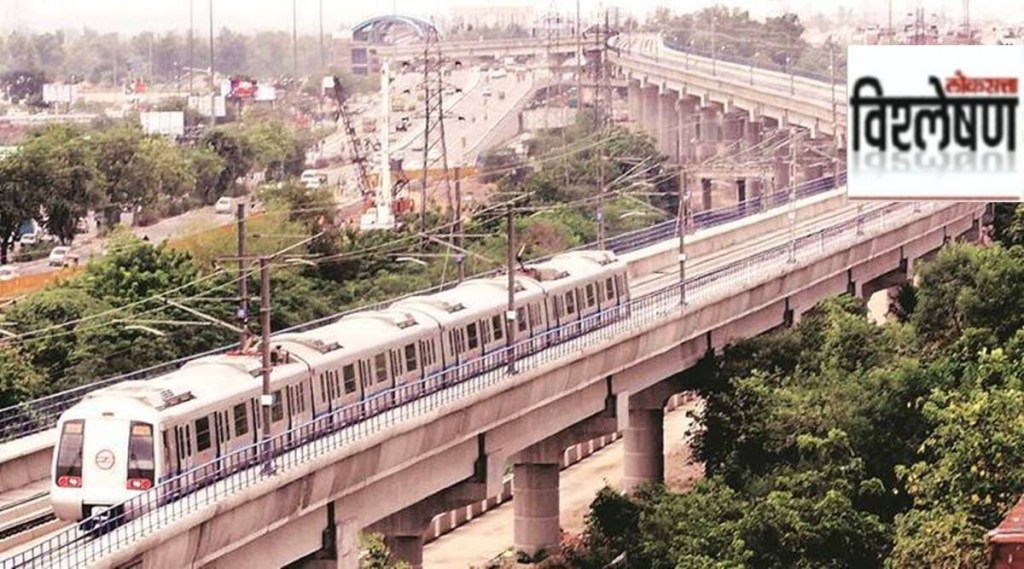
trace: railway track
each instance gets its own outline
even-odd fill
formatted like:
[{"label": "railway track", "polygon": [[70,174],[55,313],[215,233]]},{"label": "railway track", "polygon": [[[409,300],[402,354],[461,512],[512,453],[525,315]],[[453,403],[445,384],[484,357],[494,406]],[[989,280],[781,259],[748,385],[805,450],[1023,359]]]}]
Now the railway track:
[{"label": "railway track", "polygon": [[43,491],[0,506],[0,552],[5,552],[12,548],[26,543],[65,527],[67,523],[55,517],[49,502],[49,492]]}]

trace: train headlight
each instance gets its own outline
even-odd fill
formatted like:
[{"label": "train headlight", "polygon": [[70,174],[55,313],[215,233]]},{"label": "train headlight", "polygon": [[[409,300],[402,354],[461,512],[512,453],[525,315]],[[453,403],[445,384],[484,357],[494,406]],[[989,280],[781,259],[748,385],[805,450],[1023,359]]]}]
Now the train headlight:
[{"label": "train headlight", "polygon": [[82,485],[81,477],[77,476],[61,476],[57,478],[56,483],[58,487],[65,488],[80,488]]},{"label": "train headlight", "polygon": [[137,490],[141,491],[151,489],[153,484],[151,480],[143,478],[129,478],[126,484],[126,488],[130,490]]}]

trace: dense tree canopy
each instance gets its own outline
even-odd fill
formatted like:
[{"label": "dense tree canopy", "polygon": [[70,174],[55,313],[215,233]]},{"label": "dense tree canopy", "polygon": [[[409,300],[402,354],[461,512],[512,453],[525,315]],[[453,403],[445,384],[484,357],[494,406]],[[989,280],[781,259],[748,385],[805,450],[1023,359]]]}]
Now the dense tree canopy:
[{"label": "dense tree canopy", "polygon": [[[953,245],[919,268],[918,287],[905,286],[918,301],[906,301],[900,318],[879,327],[867,321],[863,304],[848,297],[830,298],[804,317],[798,326],[736,343],[686,374],[706,400],[695,445],[695,456],[705,464],[706,478],[687,494],[674,494],[660,487],[645,488],[630,498],[606,488],[591,505],[586,531],[552,560],[554,566],[603,567],[618,557],[629,567],[979,567],[988,563],[984,534],[997,525],[1024,491],[1024,424],[1020,410],[1024,402],[1024,332],[1018,319],[1023,247]],[[1012,243],[1015,233],[1004,225],[996,233]],[[1012,211],[998,225],[1015,223]]]}]

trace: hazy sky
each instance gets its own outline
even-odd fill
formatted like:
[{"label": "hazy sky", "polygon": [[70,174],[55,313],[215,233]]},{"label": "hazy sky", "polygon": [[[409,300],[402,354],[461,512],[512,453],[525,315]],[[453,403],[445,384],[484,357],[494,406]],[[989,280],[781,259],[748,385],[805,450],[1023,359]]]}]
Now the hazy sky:
[{"label": "hazy sky", "polygon": [[[103,31],[120,31],[131,33],[147,29],[166,30],[187,28],[189,0],[0,0],[0,29],[10,29],[16,26],[43,31],[52,29],[89,27]],[[342,24],[358,22],[368,17],[392,12],[393,6],[399,13],[421,16],[433,14],[448,16],[453,7],[471,5],[532,6],[538,11],[575,12],[576,0],[323,0],[325,31],[337,30]],[[292,2],[285,0],[213,0],[215,25],[243,30],[290,29]],[[719,0],[721,4],[746,7],[758,16],[790,10],[801,13],[834,12],[840,5],[883,19],[889,0],[762,0],[730,1]],[[629,6],[629,10],[642,17],[657,6],[666,5],[677,11],[690,11],[716,2],[708,0],[581,0],[583,13],[595,13],[603,6]],[[1024,20],[1023,0],[973,0],[972,18],[997,18],[1014,21]],[[894,11],[898,16],[920,5],[930,12],[944,12],[950,17],[960,17],[962,0],[892,0]],[[300,31],[317,31],[319,0],[297,0]],[[209,0],[193,0],[197,25],[206,26]]]}]

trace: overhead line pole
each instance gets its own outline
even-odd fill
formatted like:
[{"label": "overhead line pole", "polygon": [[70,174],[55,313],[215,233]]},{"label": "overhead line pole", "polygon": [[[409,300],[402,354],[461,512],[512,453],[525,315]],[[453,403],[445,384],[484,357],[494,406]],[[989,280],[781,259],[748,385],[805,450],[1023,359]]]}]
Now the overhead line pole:
[{"label": "overhead line pole", "polygon": [[274,401],[271,389],[271,382],[272,364],[270,354],[270,318],[271,314],[270,299],[270,258],[264,256],[259,258],[261,283],[260,298],[261,343],[262,385],[261,401],[262,419],[262,433],[261,438],[264,458],[262,472],[267,475],[275,470],[270,439],[271,433],[271,412]]},{"label": "overhead line pole", "polygon": [[241,329],[239,340],[239,349],[242,354],[248,350],[249,341],[248,318],[248,267],[245,219],[246,208],[244,202],[238,204],[236,213],[238,238],[237,249],[239,257],[238,261],[240,276],[238,286],[240,302],[237,315]]},{"label": "overhead line pole", "polygon": [[507,227],[507,277],[508,295],[506,317],[506,323],[507,373],[516,374],[516,360],[513,348],[515,342],[517,313],[515,307],[515,244],[514,209],[510,202],[506,211]]}]

